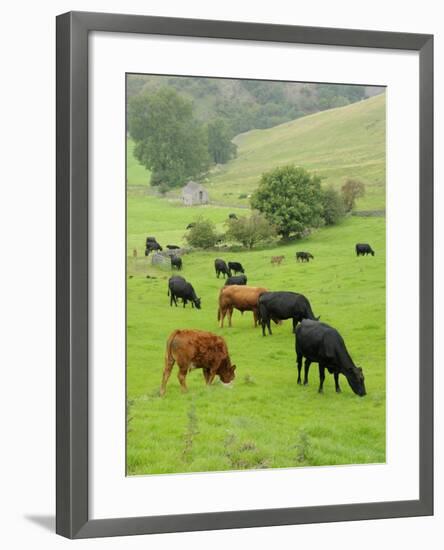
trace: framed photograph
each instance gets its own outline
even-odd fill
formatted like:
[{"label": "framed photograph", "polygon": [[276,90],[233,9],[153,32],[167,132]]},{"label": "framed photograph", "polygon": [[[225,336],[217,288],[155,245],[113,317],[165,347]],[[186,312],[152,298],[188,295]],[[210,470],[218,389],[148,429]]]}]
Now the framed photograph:
[{"label": "framed photograph", "polygon": [[79,538],[433,515],[433,37],[428,35],[95,13],[71,12],[57,17],[57,533],[70,538]]}]

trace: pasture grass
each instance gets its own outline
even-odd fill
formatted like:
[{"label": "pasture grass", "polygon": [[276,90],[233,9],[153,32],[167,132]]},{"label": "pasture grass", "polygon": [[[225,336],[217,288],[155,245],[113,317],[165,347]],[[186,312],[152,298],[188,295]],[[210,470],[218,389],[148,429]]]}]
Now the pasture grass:
[{"label": "pasture grass", "polygon": [[[200,215],[210,218],[221,228],[229,212],[238,210],[221,207],[183,207],[172,201],[129,193],[128,197],[127,334],[127,474],[131,475],[348,464],[385,462],[385,219],[349,217],[339,226],[320,229],[304,240],[250,251],[238,250],[194,251],[184,256],[182,275],[191,282],[202,301],[202,310],[170,306],[166,283],[171,273],[170,267],[155,267],[142,255],[147,234],[155,236],[161,244],[182,244],[186,225]],[[214,261],[216,257],[241,262],[246,269],[248,284],[276,290],[292,290],[308,296],[316,316],[339,329],[356,364],[363,367],[368,395],[361,399],[353,393],[344,377],[340,377],[342,394],[335,394],[333,376],[327,373],[323,395],[317,393],[319,377],[316,363],[311,366],[308,386],[298,386],[291,321],[272,326],[273,336],[262,337],[261,330],[253,327],[252,313],[233,313],[233,327],[220,329],[217,322],[217,297],[224,280],[215,277]],[[211,331],[226,338],[232,361],[237,365],[235,382],[229,389],[218,382],[206,388],[200,368],[187,375],[188,393],[181,394],[175,365],[163,399],[159,395],[167,336],[176,328],[193,328]],[[355,242],[369,242],[376,252],[375,257],[355,257]],[[295,261],[295,250],[305,250],[314,254],[314,261],[302,264]],[[282,254],[286,257],[280,266],[271,266],[270,256]],[[138,249],[138,258],[131,257],[133,248]]]}]

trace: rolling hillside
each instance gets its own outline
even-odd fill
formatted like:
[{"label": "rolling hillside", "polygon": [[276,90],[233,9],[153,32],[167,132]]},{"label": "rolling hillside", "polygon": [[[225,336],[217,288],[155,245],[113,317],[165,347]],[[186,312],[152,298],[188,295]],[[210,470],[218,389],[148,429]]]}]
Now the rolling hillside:
[{"label": "rolling hillside", "polygon": [[235,138],[238,148],[237,158],[212,172],[207,183],[212,201],[229,204],[248,204],[248,199],[239,195],[251,193],[256,187],[262,173],[282,164],[294,163],[318,174],[324,179],[324,184],[332,184],[337,187],[341,186],[347,178],[358,178],[367,185],[367,194],[358,204],[358,209],[382,209],[385,205],[385,93],[363,101],[346,106],[314,114],[265,130],[254,130],[240,135]]}]

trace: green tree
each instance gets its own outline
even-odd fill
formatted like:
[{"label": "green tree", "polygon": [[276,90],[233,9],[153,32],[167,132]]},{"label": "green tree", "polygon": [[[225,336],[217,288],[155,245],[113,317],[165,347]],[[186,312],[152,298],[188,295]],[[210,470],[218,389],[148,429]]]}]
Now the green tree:
[{"label": "green tree", "polygon": [[200,218],[195,221],[193,227],[185,234],[185,238],[189,245],[193,247],[207,249],[213,247],[220,239],[220,235],[217,234],[215,224],[209,219]]},{"label": "green tree", "polygon": [[141,164],[152,171],[152,184],[167,187],[176,187],[184,184],[187,179],[199,176],[208,166],[208,152],[207,135],[204,127],[193,118],[192,103],[178,94],[175,90],[168,88],[162,88],[157,91],[141,93],[130,98],[128,108],[128,130],[135,143],[134,154]]},{"label": "green tree", "polygon": [[333,225],[338,223],[344,217],[345,213],[345,206],[342,197],[331,185],[322,191],[322,201],[323,211],[322,216],[327,226],[328,225]]},{"label": "green tree", "polygon": [[228,241],[233,241],[241,243],[245,247],[252,249],[257,243],[269,241],[276,236],[276,230],[260,212],[254,212],[248,217],[241,217],[237,219],[229,219],[226,223],[228,228],[224,238]]},{"label": "green tree", "polygon": [[275,168],[269,172],[263,174],[258,187],[251,197],[251,206],[264,214],[268,221],[276,227],[279,234],[285,239],[291,234],[301,235],[306,228],[319,226],[322,222],[322,191],[319,177],[311,174],[304,169],[293,165],[288,165]]},{"label": "green tree", "polygon": [[356,203],[356,199],[361,197],[365,195],[365,185],[361,181],[354,179],[348,179],[342,187],[341,190],[343,199],[345,206],[346,211],[348,212],[354,209]]},{"label": "green tree", "polygon": [[219,118],[213,121],[208,123],[207,127],[208,135],[208,151],[212,161],[217,164],[224,164],[236,156],[237,150],[237,146],[232,142],[229,128],[226,122]]}]

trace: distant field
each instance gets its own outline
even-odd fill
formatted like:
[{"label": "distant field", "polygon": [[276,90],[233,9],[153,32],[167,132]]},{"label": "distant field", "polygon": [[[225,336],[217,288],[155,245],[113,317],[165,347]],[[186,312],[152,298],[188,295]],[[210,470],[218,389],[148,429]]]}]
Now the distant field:
[{"label": "distant field", "polygon": [[[366,184],[366,196],[359,200],[357,206],[361,210],[379,210],[385,208],[385,130],[385,94],[380,94],[369,99],[342,107],[320,112],[265,130],[254,130],[234,138],[239,148],[237,158],[210,173],[208,182],[203,182],[209,191],[211,201],[229,205],[249,205],[249,199],[239,195],[248,195],[257,187],[261,174],[279,165],[290,163],[295,163],[322,177],[324,185],[333,184],[337,189],[349,178],[358,178]],[[129,140],[128,182],[132,185],[146,185],[148,180],[146,171],[139,166],[131,154],[133,144]]]},{"label": "distant field", "polygon": [[[161,244],[181,244],[186,225],[201,214],[214,220],[220,227],[233,208],[213,207],[185,208],[164,199],[128,194],[127,361],[128,417],[127,455],[128,474],[187,472],[385,462],[385,218],[348,218],[339,226],[320,230],[305,240],[289,245],[242,252],[200,251],[185,255],[182,275],[192,282],[202,301],[202,310],[170,307],[167,292],[167,280],[171,273],[169,269],[153,268],[142,254],[146,235],[155,235]],[[252,314],[233,313],[233,328],[217,328],[217,293],[224,282],[214,275],[215,257],[241,261],[246,268],[249,284],[265,286],[272,290],[291,290],[304,293],[310,300],[315,314],[339,329],[355,362],[363,367],[368,395],[362,399],[352,393],[345,379],[340,377],[343,394],[335,394],[333,377],[327,373],[324,395],[318,395],[318,368],[312,364],[309,386],[298,386],[291,321],[275,327],[273,336],[263,338],[260,329],[253,329]],[[175,328],[200,328],[224,336],[237,369],[233,388],[228,389],[218,383],[205,388],[202,373],[195,369],[187,378],[189,393],[181,394],[174,369],[164,399],[158,393],[162,374],[166,339]],[[375,257],[355,258],[354,245],[357,241],[370,242],[376,251]],[[296,250],[309,250],[316,259],[308,264],[296,264],[294,257]],[[285,259],[280,267],[271,267],[270,256],[284,253]],[[135,262],[131,255],[133,248],[138,248],[139,257]]]},{"label": "distant field", "polygon": [[148,170],[138,163],[133,154],[134,146],[134,142],[129,137],[127,140],[127,181],[129,186],[149,186],[150,178],[150,171]]},{"label": "distant field", "polygon": [[338,188],[349,178],[358,178],[366,184],[367,195],[358,202],[358,208],[364,210],[385,208],[385,93],[370,99],[339,108],[321,112],[298,119],[267,130],[255,130],[239,136],[235,140],[238,145],[238,157],[210,176],[208,187],[211,199],[220,202],[231,203],[235,202],[248,203],[248,199],[239,199],[240,193],[251,193],[257,186],[261,174],[278,165],[294,163],[322,177],[324,185],[331,184]]}]

